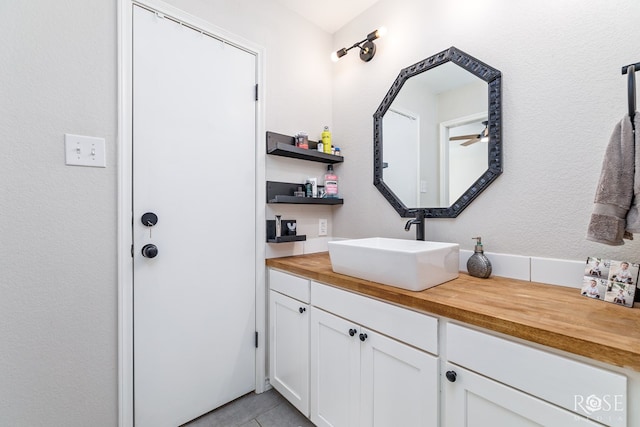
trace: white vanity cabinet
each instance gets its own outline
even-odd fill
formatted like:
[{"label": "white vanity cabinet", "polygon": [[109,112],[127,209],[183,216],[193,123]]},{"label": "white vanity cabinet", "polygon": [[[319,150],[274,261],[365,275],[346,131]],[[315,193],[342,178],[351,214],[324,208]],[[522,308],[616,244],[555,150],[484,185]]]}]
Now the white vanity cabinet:
[{"label": "white vanity cabinet", "polygon": [[269,272],[270,294],[270,380],[272,385],[317,426],[349,427],[360,426],[440,426],[455,427],[594,426],[629,427],[639,425],[632,401],[640,392],[640,375],[633,371],[620,369],[616,372],[596,366],[552,349],[488,331],[444,317],[437,317],[270,268]]},{"label": "white vanity cabinet", "polygon": [[625,376],[588,365],[554,354],[481,332],[449,322],[446,327],[446,350],[448,362],[443,365],[444,422],[451,427],[473,426],[512,427],[538,425],[563,427],[568,426],[608,426],[623,427],[627,425],[627,380]]},{"label": "white vanity cabinet", "polygon": [[437,319],[425,315],[318,283],[312,282],[311,335],[311,373],[310,390],[312,422],[318,426],[348,427],[355,426],[434,426],[438,424],[438,393],[439,371],[438,358],[424,350],[437,351]]},{"label": "white vanity cabinet", "polygon": [[269,350],[270,384],[302,413],[308,417],[309,413],[309,331],[310,309],[309,302],[310,280],[269,269],[269,318]]}]

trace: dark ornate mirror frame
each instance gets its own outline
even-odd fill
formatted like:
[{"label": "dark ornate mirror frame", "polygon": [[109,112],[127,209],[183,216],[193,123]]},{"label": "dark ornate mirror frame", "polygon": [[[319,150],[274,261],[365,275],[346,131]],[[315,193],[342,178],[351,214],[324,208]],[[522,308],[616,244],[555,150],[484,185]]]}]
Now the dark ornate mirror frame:
[{"label": "dark ornate mirror frame", "polygon": [[[448,49],[406,68],[401,71],[373,116],[374,120],[374,184],[401,217],[416,217],[418,212],[422,212],[425,218],[455,218],[483,191],[503,172],[501,132],[501,72],[495,69],[454,47]],[[406,207],[402,202],[383,181],[383,117],[406,81],[410,78],[447,62],[451,62],[459,66],[488,83],[488,128],[489,132],[488,155],[488,169],[449,207],[422,208],[418,207]]]}]

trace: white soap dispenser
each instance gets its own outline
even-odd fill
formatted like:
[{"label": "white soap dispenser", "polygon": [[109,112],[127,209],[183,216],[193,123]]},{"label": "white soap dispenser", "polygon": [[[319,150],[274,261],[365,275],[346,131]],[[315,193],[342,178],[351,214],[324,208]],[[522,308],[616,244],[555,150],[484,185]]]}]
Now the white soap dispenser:
[{"label": "white soap dispenser", "polygon": [[492,270],[491,262],[484,253],[483,246],[481,241],[481,237],[475,237],[471,239],[477,240],[474,251],[474,254],[468,259],[467,264],[467,270],[470,275],[476,277],[482,278],[486,278],[490,277]]}]

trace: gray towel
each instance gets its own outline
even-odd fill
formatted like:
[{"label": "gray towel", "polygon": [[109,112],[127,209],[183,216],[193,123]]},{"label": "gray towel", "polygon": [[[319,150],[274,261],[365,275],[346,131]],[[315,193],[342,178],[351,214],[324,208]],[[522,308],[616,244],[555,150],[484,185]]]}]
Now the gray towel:
[{"label": "gray towel", "polygon": [[[606,150],[601,173],[594,201],[595,205],[588,228],[587,239],[593,241],[610,245],[624,245],[623,239],[633,239],[632,233],[640,232],[640,212],[637,202],[640,197],[640,149],[636,150],[632,126],[629,116],[625,116],[615,127]],[[636,113],[634,123],[640,134],[640,114]]]}]

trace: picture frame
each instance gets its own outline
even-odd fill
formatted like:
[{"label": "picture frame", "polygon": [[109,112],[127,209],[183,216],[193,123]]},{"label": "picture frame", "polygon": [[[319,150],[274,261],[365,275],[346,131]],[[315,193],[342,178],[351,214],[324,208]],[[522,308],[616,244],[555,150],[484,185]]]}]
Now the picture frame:
[{"label": "picture frame", "polygon": [[588,257],[585,266],[583,282],[581,289],[581,294],[587,297],[629,307],[633,307],[638,277],[640,270],[640,264],[623,261],[610,260],[594,257]]}]

